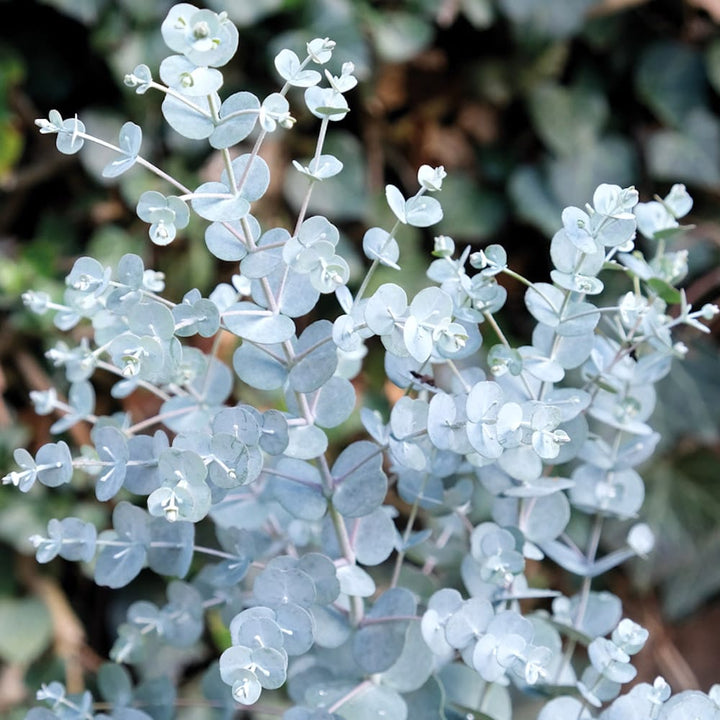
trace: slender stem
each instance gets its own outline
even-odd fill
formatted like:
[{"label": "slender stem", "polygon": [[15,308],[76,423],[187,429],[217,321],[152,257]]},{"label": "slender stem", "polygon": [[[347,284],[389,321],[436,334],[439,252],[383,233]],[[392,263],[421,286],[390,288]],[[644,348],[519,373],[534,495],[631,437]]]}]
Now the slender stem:
[{"label": "slender stem", "polygon": [[[209,354],[209,358],[214,359],[216,358],[222,341],[222,332],[216,332],[213,341],[211,349]],[[209,388],[211,377],[211,371],[212,363],[208,362],[207,368],[204,379],[201,394],[202,399],[206,399]]]},{"label": "slender stem", "polygon": [[[368,269],[354,300],[354,304],[358,302],[363,296],[366,291],[373,276],[380,264],[379,260],[375,258]],[[394,225],[385,241],[384,246],[393,239],[401,224],[401,223],[398,219]],[[421,195],[424,190],[422,187],[421,190],[415,195],[417,196]]]},{"label": "slender stem", "polygon": [[267,134],[267,131],[261,130],[251,151],[249,160],[247,163],[242,175],[237,182],[236,192],[238,193],[242,191],[247,180],[255,158],[258,156],[260,148]]},{"label": "slender stem", "polygon": [[408,518],[402,540],[403,544],[402,549],[398,551],[391,580],[390,587],[394,588],[397,584],[406,554],[405,548],[410,537],[419,509],[419,500],[425,489],[428,478],[427,472],[424,477],[419,491],[412,505]]},{"label": "slender stem", "polygon": [[[512,348],[507,338],[492,314],[492,313],[485,311],[483,315],[485,319],[490,325],[500,341],[502,345],[511,350]],[[529,398],[536,399],[534,394],[524,373],[522,371],[520,378],[527,393]]]},{"label": "slender stem", "polygon": [[[69,404],[56,400],[53,404],[53,409],[58,410],[68,415],[72,414],[76,411]],[[88,422],[94,425],[97,421],[98,417],[93,414],[83,415],[80,419]]]},{"label": "slender stem", "polygon": [[397,616],[392,616],[365,618],[361,624],[362,627],[378,624],[384,624],[399,621],[418,621],[422,619],[422,616],[416,615],[395,615]]},{"label": "slender stem", "polygon": [[[242,560],[238,555],[210,547],[195,545],[193,548],[193,552],[228,560]],[[183,547],[181,543],[177,543],[161,541],[152,541],[149,546],[156,548],[179,548]],[[98,541],[98,544],[102,544],[104,541]]]},{"label": "slender stem", "polygon": [[325,140],[330,119],[329,116],[324,116],[322,120],[319,132],[313,160],[317,163],[322,153],[322,151]]},{"label": "slender stem", "polygon": [[[593,563],[597,555],[605,518],[599,511],[595,516],[585,555],[588,565]],[[583,578],[578,605],[573,622],[574,628],[580,628],[586,613],[592,585],[592,578],[588,576]],[[556,683],[571,660],[578,642],[572,638],[568,644],[555,676]],[[616,431],[611,456],[611,468],[617,457],[623,435],[622,431]]]},{"label": "slender stem", "polygon": [[193,110],[205,117],[211,117],[211,114],[206,110],[190,100],[189,97],[178,92],[169,87],[160,84],[152,80],[148,85],[152,88],[156,89],[188,106]]},{"label": "slender stem", "polygon": [[366,291],[372,277],[380,264],[379,260],[375,259],[372,262],[366,273],[364,278],[355,296],[354,303],[357,303],[363,296]]},{"label": "slender stem", "polygon": [[179,408],[153,416],[137,423],[124,430],[125,434],[129,436],[133,435],[145,429],[154,425],[162,423],[167,419],[178,417],[187,414],[195,409],[193,406]]},{"label": "slender stem", "polygon": [[93,720],[93,714],[86,712],[80,713],[81,707],[64,697],[59,698],[48,698],[54,700],[55,705],[59,704],[64,706],[73,710],[75,717],[79,716],[85,718],[85,720]]},{"label": "slender stem", "polygon": [[[228,178],[228,184],[233,195],[238,195],[238,189],[236,181],[234,169],[232,163],[232,158],[228,148],[223,148],[221,152],[226,174]],[[214,117],[218,117],[213,98],[210,96],[208,99]]]},{"label": "slender stem", "polygon": [[607,314],[617,312],[620,308],[616,306],[611,306],[609,307],[604,307],[600,308],[596,307],[591,310],[585,311],[564,317],[563,321],[573,320],[597,314]]},{"label": "slender stem", "polygon": [[[597,552],[604,522],[604,516],[598,512],[595,517],[587,548],[586,557],[588,563],[594,562]],[[580,599],[574,620],[574,624],[576,628],[582,624],[586,611],[592,584],[592,578],[588,576],[583,579]]]},{"label": "slender stem", "polygon": [[[348,533],[347,526],[343,517],[330,501],[328,504],[328,513],[331,519],[338,541],[341,552],[350,565],[356,565],[356,560],[355,553],[352,547]],[[356,626],[362,621],[364,613],[364,605],[363,600],[360,596],[354,595],[349,596],[350,602],[350,620],[352,625]]]},{"label": "slender stem", "polygon": [[513,349],[511,345],[504,333],[492,314],[492,313],[485,311],[483,315],[485,319],[492,328],[502,345],[509,349]]},{"label": "slender stem", "polygon": [[[556,331],[553,341],[552,347],[549,356],[551,360],[555,360],[556,355],[559,349],[562,338]],[[578,273],[587,255],[585,252],[580,252],[574,266],[574,272]],[[562,307],[559,314],[562,315],[570,301],[572,292],[566,289]],[[539,391],[538,399],[542,399],[549,385],[546,381],[543,381]],[[609,261],[617,248],[613,248],[606,254],[605,261]],[[604,218],[595,232],[598,234],[607,221]],[[581,300],[585,297],[585,293],[580,293],[577,297]]]},{"label": "slender stem", "polygon": [[[153,292],[141,289],[140,292],[142,296],[152,300],[160,303],[171,309],[175,308],[178,304],[164,297]],[[115,281],[111,281],[110,284],[114,284],[120,287],[126,287],[123,285]]]},{"label": "slender stem", "polygon": [[[350,541],[344,517],[337,511],[332,502],[331,497],[336,482],[331,473],[326,456],[322,454],[317,459],[325,494],[329,498],[328,511],[337,537],[341,552],[347,563],[353,566],[356,562],[356,557]],[[274,314],[280,314],[280,309],[277,298],[267,278],[260,279],[262,289],[270,310]],[[314,417],[309,405],[306,394],[299,392],[295,392],[299,410],[308,425],[314,425]],[[355,625],[363,618],[364,606],[362,598],[357,596],[351,596],[351,620]],[[285,341],[282,345],[286,366],[292,366],[297,360],[294,348],[290,341]],[[247,218],[243,218],[241,222],[248,246],[253,251],[256,247]]]},{"label": "slender stem", "polygon": [[[143,166],[154,174],[166,181],[186,194],[192,194],[191,190],[150,162],[138,155],[135,160],[137,164]],[[105,147],[114,151],[121,155],[125,155],[124,150],[113,144],[84,132],[78,132],[77,136],[95,144]]]},{"label": "slender stem", "polygon": [[314,490],[319,490],[319,484],[285,473],[280,472],[272,468],[263,467],[262,474],[290,481]]},{"label": "slender stem", "polygon": [[467,383],[460,372],[455,362],[450,359],[446,359],[446,363],[452,372],[461,384],[465,392],[468,393],[470,392],[471,388]]},{"label": "slender stem", "polygon": [[502,270],[503,273],[516,280],[527,287],[535,289],[538,293],[550,306],[554,308],[553,304],[550,301],[542,292],[536,288],[534,283],[533,283],[523,276],[509,268],[505,266]]},{"label": "slender stem", "polygon": [[[137,385],[150,392],[163,400],[167,400],[171,397],[162,390],[151,383],[144,380],[140,380],[134,379]],[[98,360],[96,363],[96,367],[107,371],[125,379],[120,368],[108,362]]]},{"label": "slender stem", "polygon": [[301,352],[296,354],[294,359],[296,363],[297,362],[304,358],[308,356],[324,345],[328,343],[333,341],[332,336],[326,336]]},{"label": "slender stem", "polygon": [[344,481],[346,478],[371,459],[378,455],[383,453],[385,449],[385,446],[378,446],[373,452],[369,454],[360,461],[350,468],[341,476],[334,479],[334,484],[338,484]]},{"label": "slender stem", "polygon": [[293,236],[297,236],[308,209],[309,203],[316,180],[313,178],[309,178],[309,184],[302,203],[293,232]]},{"label": "slender stem", "polygon": [[[298,215],[293,233],[296,237],[305,218],[314,186],[317,181],[313,178],[309,178],[309,185],[304,198]],[[316,166],[321,154],[329,123],[329,117],[326,116],[322,119],[315,150],[314,159]]]},{"label": "slender stem", "polygon": [[340,708],[347,702],[370,687],[373,683],[369,680],[365,680],[358,685],[328,708],[328,712],[332,714]]}]

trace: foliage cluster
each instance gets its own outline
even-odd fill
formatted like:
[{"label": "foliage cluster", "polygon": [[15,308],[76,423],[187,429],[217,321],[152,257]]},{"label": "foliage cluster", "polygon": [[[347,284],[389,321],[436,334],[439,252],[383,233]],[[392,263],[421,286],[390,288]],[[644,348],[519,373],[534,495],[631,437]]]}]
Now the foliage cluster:
[{"label": "foliage cluster", "polygon": [[[59,557],[82,564],[98,586],[122,589],[148,570],[168,581],[164,596],[132,601],[117,629],[109,663],[98,674],[97,691],[75,694],[59,681],[43,683],[29,720],[104,718],[131,720],[172,717],[178,690],[173,677],[204,650],[218,651],[200,683],[210,714],[229,718],[240,703],[263,713],[269,698],[282,705],[285,720],[469,717],[505,720],[522,694],[542,698],[539,720],[719,717],[719,690],[675,693],[662,678],[620,694],[637,673],[630,659],[644,646],[648,631],[624,616],[620,598],[592,582],[631,558],[650,554],[655,540],[649,526],[636,522],[646,491],[637,467],[651,457],[662,437],[650,424],[658,383],[688,350],[675,334],[684,326],[703,332],[719,309],[709,302],[694,310],[679,284],[688,274],[688,253],[678,248],[693,201],[682,183],[644,203],[635,188],[601,182],[583,202],[564,207],[550,244],[550,278],[534,281],[511,269],[505,249],[495,243],[476,250],[445,233],[435,235],[427,286],[410,290],[387,278],[402,267],[402,229],[439,227],[445,216],[437,193],[449,194],[443,166],[420,165],[414,195],[391,183],[384,188],[386,222],[365,229],[361,245],[367,266],[356,284],[350,282],[355,259],[340,231],[312,202],[343,169],[344,158],[328,141],[328,129],[348,115],[356,68],[328,37],[277,50],[273,64],[284,85],[266,96],[243,89],[224,94],[223,69],[237,52],[239,32],[227,15],[185,3],[171,7],[160,28],[170,53],[155,69],[140,63],[124,79],[137,94],[162,93],[161,115],[179,137],[208,143],[221,159],[217,175],[197,185],[160,169],[141,152],[145,139],[138,123],[126,122],[114,143],[88,132],[82,120],[53,110],[36,124],[68,156],[94,145],[112,154],[103,161],[102,176],[113,180],[140,166],[155,179],[137,195],[136,211],[153,245],[163,248],[201,227],[208,253],[237,272],[205,292],[193,286],[174,299],[165,292],[165,273],[149,268],[138,253],[123,253],[112,265],[85,255],[74,261],[60,298],[42,289],[24,292],[26,307],[75,335],[77,343],[56,342],[47,357],[66,376],[67,401],[54,388],[31,395],[39,415],[59,415],[50,431],[63,436],[84,421],[91,424],[90,444],[73,450],[65,439],[13,453],[16,465],[2,480],[27,493],[80,481],[113,510],[108,528],[77,514],[54,519],[30,539],[41,564]],[[316,140],[307,157],[292,161],[298,212],[288,227],[255,216],[273,177],[262,150],[273,135],[292,129],[300,112],[320,121]],[[371,407],[356,408],[356,383],[370,348],[381,348],[386,376],[401,392],[386,413]],[[501,277],[521,284],[533,331],[528,344],[512,344],[499,321],[508,296]],[[145,416],[97,407],[95,371],[113,376],[110,394],[117,402],[136,395],[151,397]],[[536,563],[552,564],[577,581],[571,594],[551,587],[529,569]],[[615,550],[603,551],[602,532],[612,524],[623,537]],[[329,438],[353,420],[357,433],[338,449]],[[170,657],[173,673],[158,672],[163,657]],[[409,509],[401,518],[391,492]]]}]

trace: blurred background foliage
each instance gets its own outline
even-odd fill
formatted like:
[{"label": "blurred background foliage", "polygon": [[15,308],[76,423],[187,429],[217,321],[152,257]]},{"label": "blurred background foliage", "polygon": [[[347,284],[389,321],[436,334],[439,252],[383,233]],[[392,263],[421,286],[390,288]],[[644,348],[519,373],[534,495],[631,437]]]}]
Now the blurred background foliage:
[{"label": "blurred background foliage", "polygon": [[[357,246],[367,226],[389,224],[382,188],[390,181],[413,193],[419,164],[444,165],[449,174],[441,194],[446,216],[433,232],[451,235],[459,245],[505,244],[514,267],[531,279],[546,279],[548,244],[566,204],[584,204],[601,181],[638,187],[643,201],[666,193],[673,181],[685,182],[695,199],[691,228],[678,242],[690,251],[690,271],[685,283],[689,300],[697,306],[720,298],[720,0],[208,0],[198,5],[226,11],[240,29],[240,50],[226,70],[225,92],[248,89],[262,97],[278,87],[271,60],[281,47],[302,48],[311,37],[328,36],[338,41],[338,61],[353,60],[362,83],[350,97],[352,113],[330,135],[327,148],[345,162],[344,172],[314,193],[311,212],[325,212],[340,225],[344,247],[358,275],[363,262]],[[122,85],[123,75],[142,61],[154,69],[166,53],[157,28],[172,2],[157,0],[0,0],[0,463],[0,475],[8,471],[15,446],[35,448],[48,440],[48,419],[33,416],[26,394],[61,380],[42,355],[59,337],[48,319],[29,315],[18,300],[28,286],[60,296],[63,278],[77,255],[89,253],[108,263],[131,251],[167,274],[169,296],[177,299],[191,286],[205,293],[234,271],[205,252],[202,223],[192,224],[173,246],[160,250],[149,245],[144,224],[134,217],[135,198],[157,181],[135,169],[110,186],[98,174],[107,158],[92,147],[75,157],[62,156],[34,127],[33,121],[55,107],[65,116],[80,115],[92,133],[111,138],[126,119],[144,126],[143,154],[188,184],[214,171],[218,159],[164,127],[157,95],[137,96]],[[718,350],[719,322],[708,337],[687,337],[690,354],[662,385],[655,423],[665,438],[655,458],[644,470],[648,493],[643,513],[660,540],[653,556],[603,580],[626,600],[629,614],[652,630],[639,681],[661,672],[677,691],[690,686],[708,690],[720,664],[715,638],[720,634],[720,364]],[[56,491],[35,487],[29,497],[0,487],[0,714],[21,718],[38,682],[59,676],[73,688],[102,661],[132,590],[109,598],[74,566],[35,566],[26,538],[54,516],[79,515],[105,525],[108,509],[97,505],[87,487]],[[297,128],[267,143],[262,152],[273,170],[273,185],[257,212],[263,223],[280,224],[291,219],[302,190],[286,164],[313,152],[316,121],[296,104]],[[403,282],[410,293],[424,286],[432,236],[410,228],[402,239]],[[357,387],[371,406],[393,402],[380,362],[371,360]],[[531,329],[523,313],[521,288],[510,285],[504,325],[519,343]],[[144,398],[132,397],[123,409],[142,414]],[[88,443],[88,429],[75,426],[71,442]],[[394,278],[389,270],[377,282]]]}]

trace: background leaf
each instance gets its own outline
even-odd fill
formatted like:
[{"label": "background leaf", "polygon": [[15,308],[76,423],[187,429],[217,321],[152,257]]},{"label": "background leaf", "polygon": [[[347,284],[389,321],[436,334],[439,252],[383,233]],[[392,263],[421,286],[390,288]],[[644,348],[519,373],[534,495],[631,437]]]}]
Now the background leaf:
[{"label": "background leaf", "polygon": [[0,601],[0,656],[7,663],[27,664],[37,659],[39,655],[45,651],[51,641],[53,630],[51,617],[44,603],[37,599],[14,600],[3,597]]}]

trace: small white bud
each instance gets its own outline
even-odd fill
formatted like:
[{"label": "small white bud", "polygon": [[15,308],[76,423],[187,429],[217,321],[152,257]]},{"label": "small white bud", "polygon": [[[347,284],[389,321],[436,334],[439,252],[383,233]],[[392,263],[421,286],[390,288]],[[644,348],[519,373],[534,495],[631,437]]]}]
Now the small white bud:
[{"label": "small white bud", "polygon": [[673,346],[673,350],[676,355],[681,358],[686,356],[688,352],[688,348],[684,342],[678,341]]},{"label": "small white bud", "polygon": [[38,126],[40,133],[46,134],[51,133],[57,132],[56,126],[45,118],[39,118],[34,121],[36,126]]},{"label": "small white bud", "polygon": [[455,243],[449,236],[441,235],[434,238],[434,248],[432,254],[436,257],[442,258],[451,257],[455,251]]},{"label": "small white bud", "polygon": [[317,38],[307,43],[307,52],[314,62],[318,64],[324,64],[328,62],[332,55],[332,51],[335,47],[336,43],[328,38],[321,39]]},{"label": "small white bud", "polygon": [[431,192],[439,191],[442,187],[442,183],[447,174],[443,166],[438,166],[436,169],[428,165],[423,165],[419,168],[417,177],[420,186]]},{"label": "small white bud", "polygon": [[655,544],[655,537],[650,527],[644,523],[640,523],[633,526],[630,530],[627,537],[627,542],[632,550],[642,557],[647,556],[652,550]]},{"label": "small white bud", "polygon": [[702,306],[701,311],[701,316],[706,320],[710,320],[714,318],[720,311],[717,305],[709,303],[707,303]]},{"label": "small white bud", "polygon": [[32,534],[28,539],[28,540],[34,548],[38,548],[42,544],[45,539],[44,537],[38,534]]}]

